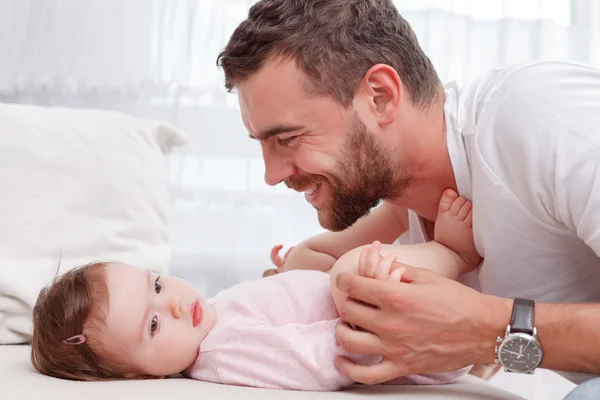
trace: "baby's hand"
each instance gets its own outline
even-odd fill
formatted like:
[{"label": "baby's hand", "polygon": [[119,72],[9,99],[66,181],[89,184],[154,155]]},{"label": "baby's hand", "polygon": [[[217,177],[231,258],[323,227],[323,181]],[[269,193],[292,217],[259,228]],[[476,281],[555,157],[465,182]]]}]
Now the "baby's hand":
[{"label": "baby's hand", "polygon": [[359,260],[359,275],[370,278],[379,280],[400,282],[405,269],[403,268],[392,268],[393,264],[396,261],[397,255],[391,254],[384,258],[380,255],[381,247],[381,242],[375,241],[372,245],[364,246],[361,252]]},{"label": "baby's hand", "polygon": [[290,252],[295,246],[290,247],[285,253],[283,258],[279,255],[279,251],[284,247],[280,244],[273,247],[271,251],[270,256],[271,262],[275,265],[276,269],[268,269],[263,273],[263,277],[266,277],[280,273],[285,271],[285,263]]}]

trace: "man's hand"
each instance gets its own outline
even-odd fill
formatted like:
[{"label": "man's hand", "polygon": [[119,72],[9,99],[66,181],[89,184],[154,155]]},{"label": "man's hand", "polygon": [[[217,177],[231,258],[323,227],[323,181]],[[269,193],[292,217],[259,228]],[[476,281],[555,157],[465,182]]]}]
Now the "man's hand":
[{"label": "man's hand", "polygon": [[[511,305],[510,300],[484,295],[457,282],[440,276],[427,270],[403,265],[405,269],[401,282],[375,280],[354,274],[340,273],[336,279],[336,287],[348,296],[339,307],[341,320],[336,327],[337,342],[348,352],[358,354],[382,355],[382,363],[370,366],[362,366],[342,357],[336,359],[336,364],[342,373],[355,381],[367,384],[375,384],[411,374],[442,372],[456,370],[474,364],[493,364],[495,340],[498,335],[502,335],[510,319]],[[353,330],[348,324],[361,327],[367,331]]]},{"label": "man's hand", "polygon": [[281,272],[285,272],[285,263],[290,252],[295,246],[290,247],[285,253],[283,258],[279,255],[279,251],[284,247],[280,244],[273,247],[270,256],[271,262],[278,268],[274,269],[268,269],[263,273],[263,277],[271,276]]}]

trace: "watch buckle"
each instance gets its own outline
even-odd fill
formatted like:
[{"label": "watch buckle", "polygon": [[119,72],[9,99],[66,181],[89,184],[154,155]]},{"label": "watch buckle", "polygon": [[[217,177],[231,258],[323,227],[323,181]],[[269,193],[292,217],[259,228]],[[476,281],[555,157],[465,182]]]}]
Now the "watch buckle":
[{"label": "watch buckle", "polygon": [[[505,336],[503,339],[501,336],[497,336],[496,342],[498,343],[502,343],[505,338],[510,334],[510,328],[511,328],[510,324],[509,324],[506,329]],[[495,346],[494,353],[497,355],[495,360],[493,361],[497,364],[500,364],[500,361],[498,356],[499,346]],[[504,367],[504,370],[507,371],[506,367]]]}]

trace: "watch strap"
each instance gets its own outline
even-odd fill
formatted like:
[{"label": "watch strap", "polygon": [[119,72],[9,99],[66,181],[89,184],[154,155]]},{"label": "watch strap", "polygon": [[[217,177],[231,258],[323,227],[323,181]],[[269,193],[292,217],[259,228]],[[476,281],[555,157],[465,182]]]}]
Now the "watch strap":
[{"label": "watch strap", "polygon": [[529,299],[515,298],[513,305],[511,320],[511,333],[519,332],[533,335],[534,329],[534,301]]}]

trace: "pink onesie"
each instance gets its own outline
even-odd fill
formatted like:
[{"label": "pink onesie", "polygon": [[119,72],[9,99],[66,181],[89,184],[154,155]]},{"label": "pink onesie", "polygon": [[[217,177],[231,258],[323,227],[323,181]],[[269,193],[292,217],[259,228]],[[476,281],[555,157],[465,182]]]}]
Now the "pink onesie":
[{"label": "pink onesie", "polygon": [[[349,355],[335,342],[334,329],[339,316],[331,294],[329,274],[317,271],[298,270],[239,284],[221,292],[207,301],[216,316],[215,325],[201,344],[199,355],[195,363],[183,373],[190,378],[217,383],[267,388],[312,391],[335,391],[355,383],[340,373],[334,365],[335,355],[344,355],[363,364],[372,364],[379,361],[380,357]],[[453,382],[465,373],[466,369],[455,372],[423,375],[412,375],[388,382],[398,384],[439,384]]]}]

